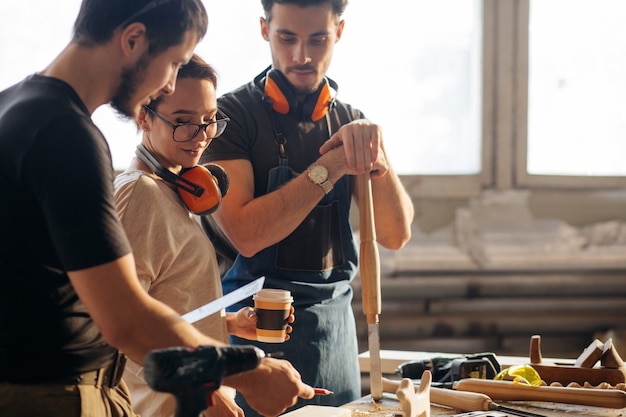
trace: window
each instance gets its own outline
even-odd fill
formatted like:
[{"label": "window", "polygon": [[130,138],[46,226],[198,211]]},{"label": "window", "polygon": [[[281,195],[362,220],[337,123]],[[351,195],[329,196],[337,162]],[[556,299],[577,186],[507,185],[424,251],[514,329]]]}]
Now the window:
[{"label": "window", "polygon": [[518,26],[516,50],[517,64],[515,70],[518,80],[516,94],[518,105],[516,117],[516,167],[517,185],[527,187],[585,189],[626,187],[626,167],[623,162],[626,151],[626,109],[623,104],[623,96],[626,91],[626,82],[622,74],[626,69],[626,32],[621,22],[626,14],[626,4],[619,0],[549,0],[535,1],[519,2],[519,7],[511,14]]},{"label": "window", "polygon": [[626,107],[623,102],[626,91],[626,32],[623,21],[626,16],[626,3],[620,0],[587,1],[583,0],[551,0],[547,1],[534,1],[530,4],[528,138],[528,170],[529,174],[593,176],[605,176],[626,175],[626,139]]},{"label": "window", "polygon": [[482,5],[480,1],[455,0],[436,1],[422,0],[407,2],[403,0],[388,0],[382,8],[380,1],[360,0],[349,3],[345,14],[346,24],[343,37],[337,46],[329,74],[339,82],[340,98],[357,106],[371,119],[382,125],[388,153],[397,173],[409,175],[453,175],[476,174],[481,171],[482,61]]}]

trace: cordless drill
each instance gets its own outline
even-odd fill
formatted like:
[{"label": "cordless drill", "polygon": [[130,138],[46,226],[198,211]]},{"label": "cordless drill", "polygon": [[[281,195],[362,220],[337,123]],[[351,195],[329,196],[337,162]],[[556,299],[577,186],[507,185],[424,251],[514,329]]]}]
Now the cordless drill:
[{"label": "cordless drill", "polygon": [[176,417],[198,417],[203,410],[212,405],[212,393],[220,387],[223,377],[255,369],[259,365],[265,354],[262,350],[254,346],[230,346],[216,347],[207,345],[193,349],[178,347],[155,350],[149,352],[145,359],[144,366],[145,379],[149,386],[156,391],[170,393],[177,398]]}]

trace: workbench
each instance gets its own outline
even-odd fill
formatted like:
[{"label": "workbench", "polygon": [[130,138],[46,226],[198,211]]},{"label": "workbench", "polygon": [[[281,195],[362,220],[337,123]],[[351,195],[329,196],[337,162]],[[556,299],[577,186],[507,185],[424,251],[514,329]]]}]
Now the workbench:
[{"label": "workbench", "polygon": [[[520,402],[494,401],[500,405],[549,417],[566,416],[579,416],[626,417],[626,408],[617,409],[548,402]],[[454,356],[456,354],[436,352],[423,352],[388,350],[381,350],[381,368],[384,376],[396,380],[401,378],[394,373],[400,364],[408,361],[428,359],[433,357],[450,355]],[[354,411],[374,411],[371,396],[367,395],[358,400],[343,406]],[[359,357],[359,362],[364,382],[364,389],[369,390],[369,352],[363,352]],[[496,356],[503,369],[510,366],[517,365],[527,362],[528,358],[512,356]],[[464,412],[437,405],[431,403],[431,416],[453,416]],[[385,393],[382,400],[378,404],[386,407],[399,409],[399,403],[395,395]],[[545,358],[546,360],[562,363],[572,360],[559,358]]]},{"label": "workbench", "polygon": [[[604,417],[622,417],[626,416],[626,409],[614,409],[565,404],[542,402],[511,402],[499,401],[497,404],[518,410],[540,414],[547,417],[581,416]],[[374,411],[371,396],[367,395],[357,400],[341,407],[352,409],[354,411]],[[448,408],[431,404],[431,416],[454,416],[464,412]],[[385,393],[382,400],[376,403],[386,409],[400,409],[399,403],[395,395]],[[384,414],[376,415],[382,417]],[[389,417],[394,414],[389,413]]]}]

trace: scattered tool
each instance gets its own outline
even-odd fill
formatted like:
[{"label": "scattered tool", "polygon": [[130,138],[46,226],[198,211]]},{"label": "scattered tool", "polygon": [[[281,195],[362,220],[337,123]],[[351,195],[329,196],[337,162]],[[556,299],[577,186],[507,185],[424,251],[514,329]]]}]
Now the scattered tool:
[{"label": "scattered tool", "polygon": [[[518,416],[527,417],[547,417],[543,415],[519,410],[513,408],[502,406],[492,401],[490,397],[484,394],[475,392],[453,390],[441,388],[431,387],[430,392],[430,402],[441,405],[468,412],[473,411],[499,411]],[[400,382],[382,378],[383,388],[384,392],[395,393],[399,386]]]},{"label": "scattered tool", "polygon": [[370,363],[370,379],[371,395],[374,400],[381,400],[383,391],[382,382],[382,372],[380,354],[379,317],[381,310],[380,269],[380,261],[376,238],[370,173],[358,175],[357,182],[359,201],[360,227],[360,274],[361,278],[363,311],[366,316],[368,327],[368,343]]},{"label": "scattered tool", "polygon": [[592,406],[599,407],[620,409],[626,407],[626,392],[615,389],[572,388],[566,387],[540,386],[534,386],[507,381],[482,380],[469,378],[458,381],[454,385],[455,390],[486,394],[490,397],[498,400],[513,401],[543,401]]},{"label": "scattered tool", "polygon": [[501,371],[501,367],[496,358],[496,354],[489,352],[466,355],[458,355],[457,357],[449,355],[443,356],[435,356],[428,359],[404,362],[399,365],[395,372],[402,378],[420,379],[424,371],[429,370],[432,374],[433,386],[448,388],[452,388],[452,383],[461,379],[470,378],[493,379]]},{"label": "scattered tool", "polygon": [[246,346],[242,345],[221,347],[209,346],[201,346],[196,349],[178,347],[154,350],[147,354],[144,363],[144,377],[149,386],[156,391],[173,394],[176,398],[176,417],[198,417],[203,410],[212,405],[212,393],[220,387],[223,377],[255,369],[266,355],[262,350],[254,346]]},{"label": "scattered tool", "polygon": [[[565,386],[573,382],[583,385],[587,382],[595,386],[605,382],[614,385],[626,382],[626,368],[610,339],[604,344],[596,340],[589,345],[577,359],[572,361],[572,365],[566,365],[543,361],[540,345],[541,337],[537,335],[532,335],[530,343],[530,350],[529,354],[530,364],[539,374],[544,382],[549,385],[555,382]],[[603,365],[600,367],[593,367],[599,359]]]}]

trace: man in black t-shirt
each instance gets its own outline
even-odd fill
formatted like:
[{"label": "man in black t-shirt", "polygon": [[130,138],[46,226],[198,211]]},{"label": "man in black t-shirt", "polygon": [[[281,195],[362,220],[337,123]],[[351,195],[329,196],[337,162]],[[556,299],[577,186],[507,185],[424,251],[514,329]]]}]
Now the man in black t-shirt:
[{"label": "man in black t-shirt", "polygon": [[[337,406],[357,399],[361,394],[356,328],[352,307],[352,281],[356,275],[359,261],[358,245],[350,223],[352,201],[366,200],[364,187],[356,186],[356,176],[370,180],[377,242],[389,249],[400,249],[410,240],[414,209],[411,199],[386,156],[381,126],[366,119],[363,113],[351,105],[336,99],[338,86],[327,74],[335,46],[343,34],[344,22],[342,15],[348,0],[262,0],[264,15],[260,20],[260,34],[269,43],[272,64],[250,82],[220,97],[217,104],[231,119],[225,133],[209,145],[203,156],[203,162],[214,162],[224,167],[229,176],[229,190],[213,217],[240,254],[222,280],[224,292],[230,292],[261,276],[265,276],[265,287],[289,290],[293,296],[297,319],[291,339],[279,345],[259,344],[265,351],[279,350],[298,370],[306,383],[324,387],[334,392],[333,396],[319,396],[310,401],[299,401],[296,407],[313,404]],[[354,71],[371,71],[370,83],[362,87],[376,93],[380,76],[370,69],[356,66]],[[237,398],[247,417],[256,415],[242,399]],[[253,302],[248,299],[230,307],[233,312]],[[242,338],[231,337],[232,344],[250,344]]]},{"label": "man in black t-shirt", "polygon": [[[0,285],[0,416],[133,416],[126,386],[118,380],[123,367],[122,352],[140,363],[150,350],[171,346],[196,347],[220,342],[198,332],[167,306],[149,297],[138,282],[133,255],[115,211],[111,157],[105,138],[91,120],[91,114],[101,105],[108,102],[124,116],[133,117],[156,96],[172,93],[178,69],[190,59],[197,43],[206,33],[208,16],[200,0],[84,0],[74,27],[74,36],[68,45],[48,67],[0,93]],[[265,415],[278,415],[299,396],[311,398],[314,390],[301,382],[299,375],[288,362],[265,358],[257,370],[224,379],[223,383],[241,391]]]}]

